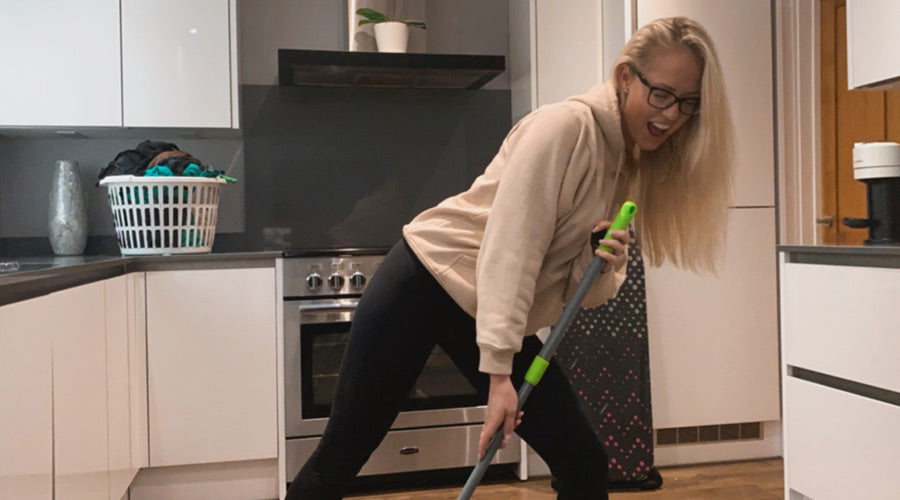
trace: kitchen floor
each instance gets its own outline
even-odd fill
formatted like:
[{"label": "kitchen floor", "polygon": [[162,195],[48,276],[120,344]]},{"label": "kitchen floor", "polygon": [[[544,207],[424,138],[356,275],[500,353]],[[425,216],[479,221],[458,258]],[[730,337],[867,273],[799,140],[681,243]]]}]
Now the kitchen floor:
[{"label": "kitchen floor", "polygon": [[[663,481],[663,486],[660,490],[645,492],[617,492],[610,495],[611,500],[766,500],[783,498],[783,460],[779,458],[703,465],[659,468]],[[497,482],[480,485],[472,496],[473,500],[553,500],[557,497],[551,488],[549,478],[541,477],[522,482]],[[346,497],[358,500],[369,499],[394,500],[441,500],[458,498],[460,487],[443,487],[361,494]]]}]

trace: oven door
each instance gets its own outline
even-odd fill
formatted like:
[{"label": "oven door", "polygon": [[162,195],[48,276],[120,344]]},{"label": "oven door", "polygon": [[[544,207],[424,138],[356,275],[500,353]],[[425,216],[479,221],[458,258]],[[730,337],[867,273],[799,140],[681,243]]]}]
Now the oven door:
[{"label": "oven door", "polygon": [[[285,418],[286,438],[320,436],[326,425],[351,324],[358,301],[357,297],[335,299],[285,300]],[[475,390],[443,351],[436,345],[415,385],[401,407],[401,411],[391,429],[407,429],[483,422],[484,408]]]}]

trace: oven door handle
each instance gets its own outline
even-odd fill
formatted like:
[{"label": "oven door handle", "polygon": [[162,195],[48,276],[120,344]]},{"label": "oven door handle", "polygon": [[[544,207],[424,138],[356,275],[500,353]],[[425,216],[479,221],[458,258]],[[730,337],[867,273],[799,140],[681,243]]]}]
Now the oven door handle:
[{"label": "oven door handle", "polygon": [[356,308],[358,304],[358,299],[351,299],[340,302],[311,304],[303,304],[298,306],[299,311],[303,312],[314,311],[348,310],[352,310]]}]

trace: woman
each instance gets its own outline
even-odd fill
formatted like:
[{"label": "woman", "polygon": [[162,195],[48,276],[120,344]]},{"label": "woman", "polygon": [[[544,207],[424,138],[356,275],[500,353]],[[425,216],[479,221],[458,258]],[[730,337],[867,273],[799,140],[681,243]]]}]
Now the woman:
[{"label": "woman", "polygon": [[329,422],[320,444],[292,483],[287,499],[337,499],[383,438],[435,344],[440,345],[488,403],[478,450],[483,457],[489,439],[501,426],[507,439],[514,430],[545,460],[555,478],[560,499],[607,499],[607,458],[600,441],[580,409],[578,401],[560,368],[552,363],[518,415],[516,387],[542,344],[532,335],[542,326],[553,325],[595,253],[608,262],[583,304],[592,308],[614,296],[623,280],[628,232],[615,230],[603,242],[612,252],[597,251],[591,233],[604,231],[624,199],[633,199],[640,208],[635,230],[652,265],[668,261],[690,269],[712,269],[717,251],[722,247],[730,191],[732,127],[719,64],[708,34],[696,22],[683,18],[667,18],[649,24],[636,32],[614,64],[614,78],[584,94],[534,111],[513,127],[492,162],[467,190],[420,214],[403,228],[403,238],[388,254],[357,308]]}]

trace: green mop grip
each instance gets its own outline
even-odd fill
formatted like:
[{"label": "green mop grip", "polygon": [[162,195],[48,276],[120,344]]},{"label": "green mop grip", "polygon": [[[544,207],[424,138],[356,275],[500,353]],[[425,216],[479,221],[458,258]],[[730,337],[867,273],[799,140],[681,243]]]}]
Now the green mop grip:
[{"label": "green mop grip", "polygon": [[[606,239],[611,231],[616,230],[626,230],[637,210],[636,204],[630,201],[625,201],[621,207],[619,212],[602,239]],[[612,250],[608,247],[600,244],[597,249],[612,253]]]}]

